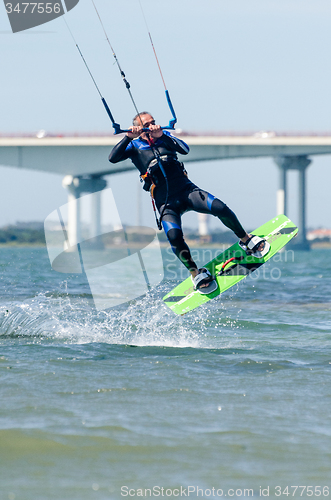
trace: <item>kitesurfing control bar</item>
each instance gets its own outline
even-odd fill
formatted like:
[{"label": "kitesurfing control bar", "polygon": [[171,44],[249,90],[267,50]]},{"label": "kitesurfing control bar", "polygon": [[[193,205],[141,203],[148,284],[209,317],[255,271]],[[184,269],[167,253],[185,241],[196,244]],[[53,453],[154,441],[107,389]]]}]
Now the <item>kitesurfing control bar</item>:
[{"label": "kitesurfing control bar", "polygon": [[[166,90],[165,92],[169,108],[173,117],[169,122],[170,123],[166,126],[162,126],[161,129],[164,130],[174,130],[177,119],[171,100],[169,94],[168,90]],[[112,122],[112,125],[115,131],[114,134],[115,135],[122,133],[126,133],[132,131],[129,129],[121,129],[121,126],[117,123],[116,123],[110,110],[104,98],[102,96],[102,101],[109,117]],[[150,128],[142,128],[143,133],[144,132],[148,132]]]},{"label": "kitesurfing control bar", "polygon": [[[114,134],[117,135],[117,134],[130,132],[130,129],[122,129],[119,123],[115,122],[113,115],[105,99],[102,95],[93,75],[80,49],[66,20],[63,18],[69,32],[84,63],[99,94],[102,102],[114,129]],[[170,120],[168,125],[161,127],[162,130],[166,129],[170,130],[174,130],[177,119],[170,97],[169,93],[166,87],[160,66],[158,60],[154,46],[141,5],[139,0],[140,5],[145,21],[149,36],[160,72],[165,89],[166,98],[172,117]],[[109,39],[99,13],[93,0],[92,2],[110,47],[124,83],[128,91],[137,114],[139,115],[138,109],[132,95],[130,88],[130,84],[127,80],[125,74],[122,69]],[[143,128],[142,132],[148,132],[149,128]]]},{"label": "kitesurfing control bar", "polygon": [[[116,135],[122,133],[126,133],[132,131],[129,129],[121,129],[120,123],[116,123],[109,107],[104,97],[101,97],[101,100],[110,119],[112,123],[112,125],[114,129],[114,135]],[[161,128],[163,130],[167,129],[168,130],[174,130],[176,121],[176,117],[173,112],[174,119],[173,117],[173,119],[169,121],[169,125]],[[169,105],[170,109],[173,109],[171,103],[169,96],[167,96],[168,103],[170,103]],[[144,132],[150,132],[149,128],[142,128],[143,133]]]}]

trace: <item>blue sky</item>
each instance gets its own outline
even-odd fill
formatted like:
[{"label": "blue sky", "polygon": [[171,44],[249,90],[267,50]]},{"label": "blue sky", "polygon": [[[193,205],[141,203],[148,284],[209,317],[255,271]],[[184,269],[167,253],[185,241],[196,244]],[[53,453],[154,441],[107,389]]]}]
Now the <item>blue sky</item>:
[{"label": "blue sky", "polygon": [[[330,132],[331,104],[329,94],[331,67],[329,63],[331,4],[325,0],[240,0],[229,2],[221,0],[169,0],[165,2],[141,0],[168,87],[178,116],[178,127],[191,132],[255,132],[261,130],[274,130],[278,132]],[[41,129],[51,132],[112,132],[111,125],[62,18],[26,32],[12,34],[3,4],[0,8],[0,53],[1,60],[0,133],[36,132]],[[130,83],[139,108],[152,110],[157,120],[163,124],[170,119],[164,95],[164,91],[151,48],[138,1],[95,0],[114,49]],[[247,227],[251,228],[261,224],[275,213],[278,172],[271,159],[220,161],[189,167],[192,180],[222,199],[232,208]],[[122,124],[129,124],[134,111],[90,0],[80,0],[79,5],[65,16],[116,119]],[[42,220],[66,199],[60,176],[0,167],[2,175],[0,225],[21,220]],[[331,182],[331,157],[316,157],[308,171],[308,226],[330,226],[331,205],[328,186]],[[129,173],[110,179],[123,221],[131,222],[138,190],[137,174]],[[296,173],[291,172],[289,217],[296,220]],[[153,224],[149,197],[143,192],[144,224]],[[196,226],[196,215],[188,214],[184,221],[189,226]],[[226,182],[235,177],[239,182]]]}]

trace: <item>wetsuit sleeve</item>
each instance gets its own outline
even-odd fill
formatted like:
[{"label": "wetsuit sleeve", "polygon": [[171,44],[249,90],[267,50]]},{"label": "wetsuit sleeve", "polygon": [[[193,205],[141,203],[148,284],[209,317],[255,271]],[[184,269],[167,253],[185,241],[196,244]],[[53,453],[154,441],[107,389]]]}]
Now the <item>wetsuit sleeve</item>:
[{"label": "wetsuit sleeve", "polygon": [[169,148],[169,150],[173,150],[181,154],[185,155],[189,153],[189,146],[183,141],[169,134],[163,133],[162,140],[167,148]]},{"label": "wetsuit sleeve", "polygon": [[108,158],[111,163],[116,163],[127,159],[131,157],[132,153],[132,148],[128,147],[131,143],[131,139],[127,136],[125,136],[112,150]]}]

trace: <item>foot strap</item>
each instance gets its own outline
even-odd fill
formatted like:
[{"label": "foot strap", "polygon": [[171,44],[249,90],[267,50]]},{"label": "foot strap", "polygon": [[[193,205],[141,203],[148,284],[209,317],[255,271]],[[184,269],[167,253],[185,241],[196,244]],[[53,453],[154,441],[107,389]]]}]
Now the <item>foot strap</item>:
[{"label": "foot strap", "polygon": [[214,278],[211,274],[206,268],[201,268],[203,269],[199,269],[199,274],[193,278],[192,279],[195,290],[198,290],[203,284],[207,284],[213,281],[215,279]]},{"label": "foot strap", "polygon": [[252,235],[245,243],[245,244],[248,250],[253,253],[257,251],[259,246],[264,242],[265,245],[266,241],[258,236]]},{"label": "foot strap", "polygon": [[[244,243],[241,241],[239,241],[239,246],[244,249],[247,253],[252,255],[258,258],[262,258],[264,256],[268,253],[270,249],[270,245],[265,239],[255,235],[253,235]],[[264,245],[262,250],[258,250],[258,249],[263,242]]]}]

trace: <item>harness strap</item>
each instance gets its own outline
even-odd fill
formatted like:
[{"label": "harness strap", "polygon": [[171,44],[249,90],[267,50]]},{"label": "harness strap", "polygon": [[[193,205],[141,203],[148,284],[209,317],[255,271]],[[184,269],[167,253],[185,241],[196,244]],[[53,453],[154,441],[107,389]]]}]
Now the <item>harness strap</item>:
[{"label": "harness strap", "polygon": [[162,218],[158,219],[157,214],[156,208],[154,200],[154,190],[156,186],[151,177],[148,171],[145,174],[141,174],[140,177],[142,182],[145,182],[149,179],[151,182],[150,188],[149,189],[151,197],[152,205],[156,221],[157,226],[159,230],[162,230],[161,219]]},{"label": "harness strap", "polygon": [[144,188],[147,192],[147,190],[151,192],[152,198],[154,198],[153,191],[154,193],[154,188],[156,187],[155,183],[153,181],[152,177],[149,172],[144,173],[146,174],[141,174],[140,176],[141,182],[147,183],[145,182],[150,181],[150,185],[148,189],[145,189],[145,186]]},{"label": "harness strap", "polygon": [[159,219],[158,220],[156,208],[152,192],[151,193],[151,199],[153,208],[156,221],[158,229],[161,231],[162,229],[161,218]]},{"label": "harness strap", "polygon": [[[166,208],[168,200],[169,193],[169,189],[168,182],[166,174],[162,165],[161,156],[156,146],[154,139],[148,134],[147,135],[147,140],[149,145],[153,152],[156,161],[164,177],[166,185],[167,193],[166,200],[163,208],[160,214],[159,220],[157,217],[155,205],[153,195],[152,198],[152,202],[156,220],[159,230],[162,230],[162,225],[161,223],[165,208]],[[155,185],[152,178],[151,181],[151,185],[152,191],[151,189],[151,194],[152,196],[155,186]],[[153,183],[154,187],[152,188]]]}]

